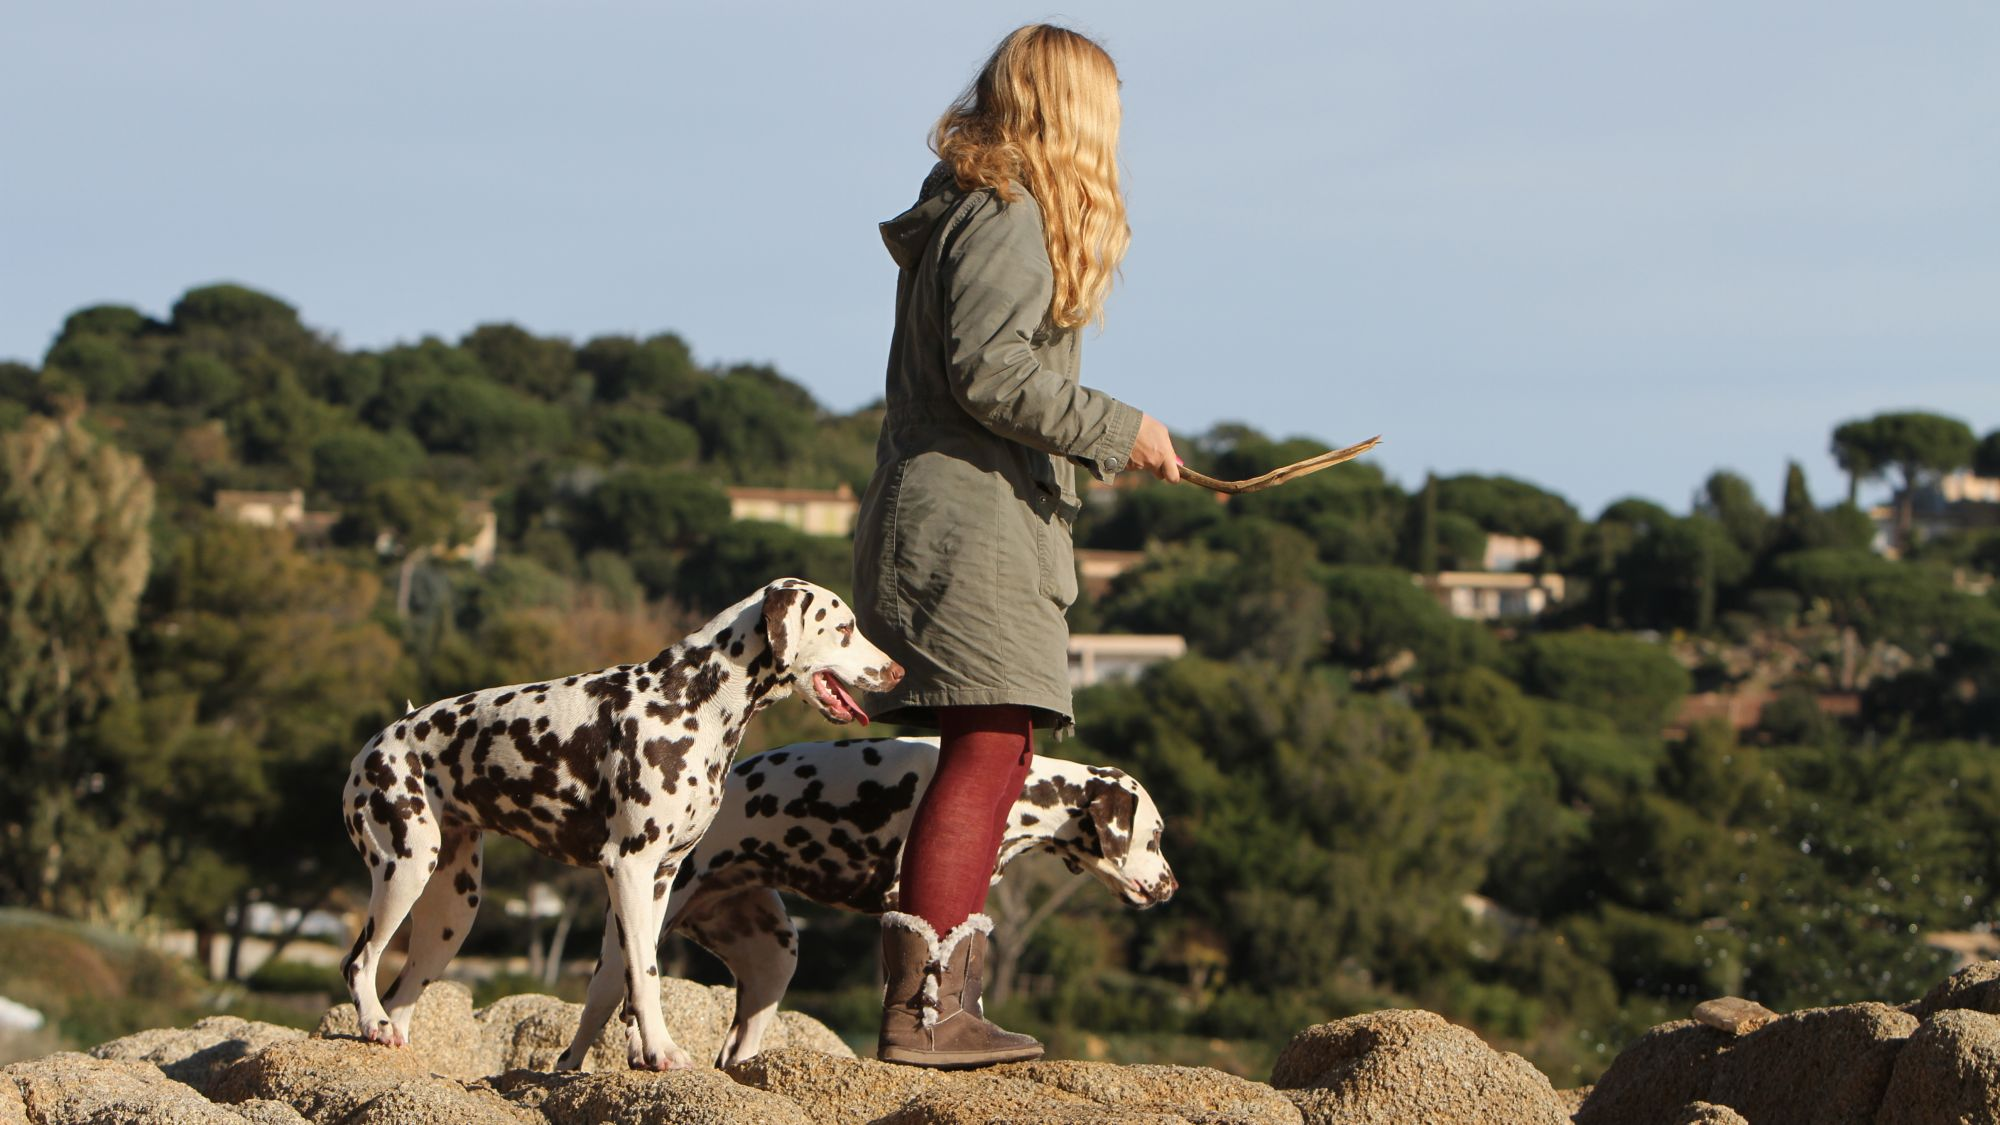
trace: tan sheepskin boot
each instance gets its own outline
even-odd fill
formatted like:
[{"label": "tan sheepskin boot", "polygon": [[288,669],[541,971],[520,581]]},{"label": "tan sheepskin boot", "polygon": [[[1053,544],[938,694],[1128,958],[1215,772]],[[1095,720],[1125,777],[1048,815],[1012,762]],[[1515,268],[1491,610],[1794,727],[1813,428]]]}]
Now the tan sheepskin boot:
[{"label": "tan sheepskin boot", "polygon": [[882,950],[886,989],[877,1056],[884,1061],[941,1068],[973,1067],[1038,1058],[1044,1052],[1041,1044],[1029,1036],[1006,1031],[981,1017],[977,966],[983,965],[985,941],[993,923],[985,914],[975,914],[940,939],[928,922],[914,915],[893,911],[883,915]]}]

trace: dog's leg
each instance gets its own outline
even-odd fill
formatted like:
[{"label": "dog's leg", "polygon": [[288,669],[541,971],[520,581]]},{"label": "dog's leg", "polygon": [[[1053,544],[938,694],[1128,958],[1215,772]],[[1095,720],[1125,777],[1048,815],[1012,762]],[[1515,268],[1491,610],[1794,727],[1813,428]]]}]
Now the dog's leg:
[{"label": "dog's leg", "polygon": [[356,1005],[361,1034],[365,1040],[396,1046],[407,1046],[407,1035],[391,1021],[378,996],[377,977],[385,950],[430,880],[429,865],[441,838],[436,819],[424,811],[410,809],[401,823],[400,839],[389,827],[371,818],[365,821],[360,844],[371,865],[371,893],[367,921],[341,969]]},{"label": "dog's leg", "polygon": [[623,952],[612,912],[607,908],[604,919],[604,935],[599,960],[590,980],[578,1029],[569,1046],[555,1064],[555,1070],[562,1071],[580,1069],[587,1055],[625,993]]},{"label": "dog's leg", "polygon": [[[637,856],[615,860],[607,878],[613,923],[623,953],[627,999],[635,1018],[636,1040],[628,1034],[628,1065],[636,1069],[664,1070],[692,1067],[692,1058],[671,1039],[662,1014],[657,948],[658,924],[666,905],[666,897],[655,898],[657,858]],[[666,871],[659,877],[670,887],[673,871]]]},{"label": "dog's leg", "polygon": [[750,886],[720,899],[690,910],[678,922],[676,927],[723,961],[736,979],[736,1007],[733,1021],[723,1040],[715,1065],[722,1068],[756,1055],[796,969],[798,960],[797,932],[775,888]]},{"label": "dog's leg", "polygon": [[460,948],[476,916],[480,895],[482,834],[475,828],[454,828],[443,833],[436,868],[411,912],[409,949],[404,968],[385,998],[384,1007],[397,1032],[407,1041],[415,1005],[428,984],[438,976]]}]

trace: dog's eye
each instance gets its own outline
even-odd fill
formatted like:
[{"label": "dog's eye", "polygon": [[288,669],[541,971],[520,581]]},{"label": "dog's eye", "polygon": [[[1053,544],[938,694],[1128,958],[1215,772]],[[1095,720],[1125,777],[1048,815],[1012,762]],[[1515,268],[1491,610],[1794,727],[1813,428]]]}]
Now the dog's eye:
[{"label": "dog's eye", "polygon": [[836,626],[836,632],[845,635],[851,634],[854,630],[855,626],[853,622],[843,622]]}]

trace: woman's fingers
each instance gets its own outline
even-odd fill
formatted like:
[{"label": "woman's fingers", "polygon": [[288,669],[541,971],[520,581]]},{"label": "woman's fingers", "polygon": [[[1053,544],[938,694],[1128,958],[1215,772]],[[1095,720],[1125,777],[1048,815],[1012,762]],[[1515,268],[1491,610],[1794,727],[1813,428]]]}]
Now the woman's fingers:
[{"label": "woman's fingers", "polygon": [[1181,459],[1175,454],[1168,429],[1150,414],[1144,414],[1129,462],[1129,467],[1151,473],[1161,480],[1171,483],[1178,482]]}]

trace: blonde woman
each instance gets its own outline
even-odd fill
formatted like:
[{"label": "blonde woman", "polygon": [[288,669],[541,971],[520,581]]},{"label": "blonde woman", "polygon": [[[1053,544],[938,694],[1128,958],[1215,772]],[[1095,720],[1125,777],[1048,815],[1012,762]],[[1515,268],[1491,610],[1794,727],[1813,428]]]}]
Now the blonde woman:
[{"label": "blonde woman", "polygon": [[1070,528],[1078,509],[1077,466],[1103,480],[1130,468],[1177,481],[1179,463],[1164,425],[1078,380],[1079,330],[1101,317],[1103,303],[1130,237],[1115,161],[1121,110],[1116,66],[1097,43],[1064,28],[1034,24],[1011,33],[936,125],[931,143],[939,158],[913,207],[881,228],[900,271],[877,466],[862,502],[855,540],[855,587],[862,630],[905,666],[905,680],[881,701],[883,720],[937,726],[942,736],[941,758],[902,848],[899,907],[884,916],[882,951],[887,984],[878,1053],[885,1060],[944,1068],[1039,1057],[1041,1044],[984,1020],[978,994],[990,920],[981,912],[1010,807],[1030,766],[1033,729],[1072,730],[1065,611],[1077,594]]}]

